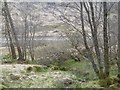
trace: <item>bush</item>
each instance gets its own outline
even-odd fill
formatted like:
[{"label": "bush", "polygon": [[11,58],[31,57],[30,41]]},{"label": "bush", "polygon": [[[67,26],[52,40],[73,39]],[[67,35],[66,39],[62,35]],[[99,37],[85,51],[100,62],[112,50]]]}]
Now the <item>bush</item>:
[{"label": "bush", "polygon": [[59,70],[59,66],[55,65],[52,65],[49,67],[53,70]]},{"label": "bush", "polygon": [[39,72],[46,71],[48,68],[44,66],[40,66],[36,65],[34,66],[30,66],[26,68],[26,71],[29,72],[34,71],[35,72]]},{"label": "bush", "polygon": [[60,67],[60,70],[63,71],[67,71],[70,70],[66,67]]},{"label": "bush", "polygon": [[13,59],[3,59],[2,61],[3,65],[5,63],[6,64],[17,63],[17,60]]},{"label": "bush", "polygon": [[9,54],[5,55],[4,55],[2,59],[10,59],[11,57],[11,55]]},{"label": "bush", "polygon": [[115,77],[111,77],[113,78],[108,78],[101,80],[99,80],[99,85],[102,87],[120,87],[119,78]]},{"label": "bush", "polygon": [[5,63],[11,64],[12,63],[17,63],[17,60],[16,59],[12,59],[12,56],[9,54],[5,55],[2,57],[2,61],[3,65]]},{"label": "bush", "polygon": [[68,71],[68,68],[64,66],[63,67],[60,63],[56,62],[50,66],[52,70],[59,70],[64,71]]},{"label": "bush", "polygon": [[33,69],[34,68],[30,66],[28,67],[27,67],[26,71],[29,72],[31,72]]}]

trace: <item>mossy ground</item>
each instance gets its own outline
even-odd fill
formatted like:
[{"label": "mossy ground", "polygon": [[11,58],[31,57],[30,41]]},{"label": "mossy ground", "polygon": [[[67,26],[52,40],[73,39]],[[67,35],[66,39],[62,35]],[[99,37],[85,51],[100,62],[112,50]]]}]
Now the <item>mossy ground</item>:
[{"label": "mossy ground", "polygon": [[[58,65],[56,64],[52,65],[49,67],[44,66],[40,65],[22,64],[16,64],[2,65],[0,66],[2,70],[2,77],[1,75],[0,79],[2,83],[0,84],[0,88],[62,88],[66,87],[75,88],[104,88],[100,86],[99,83],[98,79],[95,74],[89,61],[85,61],[77,62],[71,59],[72,60],[66,60],[64,64],[56,66]],[[21,77],[17,80],[11,80],[10,76],[11,74],[15,75],[17,74]],[[65,79],[69,79],[73,81],[72,82],[70,85],[66,86],[64,85],[64,81]],[[116,66],[113,66],[111,71],[114,71],[109,75],[114,76],[116,72],[115,69]],[[114,87],[116,85],[111,85],[111,87]]]}]

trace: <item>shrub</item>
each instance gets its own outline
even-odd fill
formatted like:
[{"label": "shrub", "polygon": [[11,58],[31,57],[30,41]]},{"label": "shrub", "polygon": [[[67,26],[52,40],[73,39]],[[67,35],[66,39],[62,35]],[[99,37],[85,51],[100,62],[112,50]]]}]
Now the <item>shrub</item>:
[{"label": "shrub", "polygon": [[103,87],[120,87],[119,78],[115,77],[111,77],[113,78],[108,78],[101,80],[99,80],[99,85]]},{"label": "shrub", "polygon": [[60,70],[63,71],[68,71],[68,68],[66,67],[60,67]]},{"label": "shrub", "polygon": [[68,71],[68,68],[66,66],[62,66],[60,63],[56,62],[50,66],[52,70],[59,70],[64,71]]},{"label": "shrub", "polygon": [[59,70],[59,66],[55,65],[51,65],[51,69],[54,70]]},{"label": "shrub", "polygon": [[4,63],[7,64],[16,63],[18,62],[14,59],[3,59],[2,61],[3,65]]},{"label": "shrub", "polygon": [[31,72],[33,69],[34,68],[30,66],[28,67],[27,67],[26,71],[29,72]]},{"label": "shrub", "polygon": [[17,60],[16,59],[12,59],[12,56],[9,54],[5,55],[2,57],[2,63],[7,63],[9,64],[13,63],[17,63]]},{"label": "shrub", "polygon": [[5,55],[4,55],[2,59],[10,59],[11,57],[11,55],[9,54]]}]

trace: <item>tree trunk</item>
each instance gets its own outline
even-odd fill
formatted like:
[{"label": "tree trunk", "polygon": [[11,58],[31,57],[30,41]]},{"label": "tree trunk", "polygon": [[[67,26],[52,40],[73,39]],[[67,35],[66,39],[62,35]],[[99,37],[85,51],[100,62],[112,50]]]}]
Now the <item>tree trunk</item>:
[{"label": "tree trunk", "polygon": [[84,23],[83,14],[83,9],[82,2],[80,3],[81,7],[81,15],[79,16],[81,16],[82,30],[84,43],[86,49],[89,55],[88,55],[91,62],[94,70],[97,76],[99,76],[99,71],[96,64],[95,65],[94,59],[92,55],[91,51],[87,43],[86,34],[84,27]]},{"label": "tree trunk", "polygon": [[7,36],[6,25],[5,27],[5,35],[7,47],[10,55],[12,56],[12,54],[10,44],[8,34]]},{"label": "tree trunk", "polygon": [[35,59],[34,54],[34,43],[35,31],[35,27],[33,27],[34,32],[33,30],[32,40],[32,44],[31,47],[32,51],[31,56],[32,61],[34,61],[34,57]]},{"label": "tree trunk", "polygon": [[89,2],[91,11],[91,16],[93,28],[93,30],[91,30],[93,39],[93,43],[95,48],[96,55],[98,60],[98,64],[101,76],[100,74],[101,79],[102,77],[103,79],[104,74],[103,76],[103,67],[101,58],[101,54],[100,53],[98,40],[97,33],[97,28],[95,20],[94,13],[93,3],[91,2]]},{"label": "tree trunk", "polygon": [[5,9],[3,9],[3,11],[5,19],[5,28],[6,26],[5,31],[9,38],[10,44],[10,49],[12,57],[12,59],[16,59],[16,55],[15,48],[13,43],[14,43],[12,39],[10,34],[11,30],[10,26],[9,25],[8,17]]},{"label": "tree trunk", "polygon": [[[93,17],[90,17],[90,13],[87,7],[86,8],[86,4],[84,2],[84,7],[87,13],[88,17],[88,23],[89,21],[91,31],[93,43],[95,48],[96,55],[98,60],[99,74],[98,76],[100,80],[101,79],[104,78],[103,69],[102,62],[101,64],[102,60],[101,62],[101,56],[100,52],[99,47],[97,36],[97,31],[96,24],[94,18],[94,14],[93,3],[91,2],[89,2],[91,11],[91,16]],[[92,18],[92,22],[91,20]]]},{"label": "tree trunk", "polygon": [[23,46],[24,59],[26,60],[27,56],[26,58],[27,54],[26,56],[27,43],[27,32],[28,28],[27,23],[27,16],[25,14],[24,21],[25,28],[24,35],[24,46],[23,44],[24,48]]},{"label": "tree trunk", "polygon": [[108,40],[108,36],[107,32],[108,34],[107,25],[107,3],[105,2],[103,2],[103,11],[104,15],[103,28],[103,32],[104,46],[104,60],[105,70],[104,74],[105,72],[105,78],[109,76],[109,53],[108,55],[109,51]]},{"label": "tree trunk", "polygon": [[6,11],[6,12],[8,16],[9,22],[10,22],[11,30],[13,36],[15,40],[16,45],[19,57],[18,60],[24,60],[24,58],[20,47],[19,44],[17,36],[15,30],[11,16],[9,10],[8,6],[6,1],[5,0],[4,4]]},{"label": "tree trunk", "polygon": [[120,76],[120,0],[118,3],[118,58],[117,62],[118,70],[118,76]]}]

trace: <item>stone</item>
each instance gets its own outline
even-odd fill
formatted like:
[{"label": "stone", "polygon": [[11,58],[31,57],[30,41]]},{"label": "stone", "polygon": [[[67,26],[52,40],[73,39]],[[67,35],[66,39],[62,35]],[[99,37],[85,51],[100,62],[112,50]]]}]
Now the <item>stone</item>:
[{"label": "stone", "polygon": [[20,79],[20,75],[11,73],[12,74],[9,74],[11,80],[19,80]]},{"label": "stone", "polygon": [[35,75],[35,72],[33,71],[30,72],[31,75]]},{"label": "stone", "polygon": [[67,86],[71,85],[73,82],[74,81],[68,78],[65,78],[63,81],[64,85]]}]

